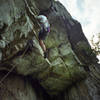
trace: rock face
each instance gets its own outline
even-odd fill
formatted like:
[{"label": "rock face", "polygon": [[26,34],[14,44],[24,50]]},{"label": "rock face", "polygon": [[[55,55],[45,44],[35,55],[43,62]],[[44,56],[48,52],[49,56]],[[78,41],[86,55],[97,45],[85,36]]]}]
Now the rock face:
[{"label": "rock face", "polygon": [[[28,79],[23,79],[23,77],[21,76],[16,75],[12,74],[14,75],[8,75],[10,76],[6,79],[5,80],[1,86],[0,87],[0,100],[29,100],[27,99],[32,100],[37,100],[36,94],[34,89],[33,89],[31,84],[26,80]],[[2,73],[0,73],[0,79],[5,75]]]},{"label": "rock face", "polygon": [[[7,92],[9,96],[12,94],[11,99],[7,96],[3,95],[0,96],[2,99],[0,100],[6,100],[6,98],[9,98],[8,100],[34,100],[46,100],[44,99],[57,100],[100,100],[99,93],[99,82],[100,74],[99,72],[100,68],[95,55],[92,51],[90,46],[82,31],[80,23],[71,17],[69,13],[63,6],[60,2],[51,0],[40,0],[42,1],[36,0],[19,0],[15,1],[11,0],[5,1],[7,0],[1,0],[0,5],[0,39],[1,37],[0,44],[0,48],[1,56],[2,60],[0,64],[0,72],[8,71],[14,67],[13,73],[10,74],[4,82],[8,81],[8,83],[4,83],[8,89],[12,92],[10,93]],[[36,15],[40,14],[39,13],[47,16],[51,26],[51,31],[49,35],[44,42],[48,50],[48,59],[51,64],[48,63],[43,57],[43,52],[38,42],[37,38],[40,27],[34,15]],[[38,90],[44,93],[35,92],[39,89],[34,90],[34,85],[38,83],[32,82],[28,80],[24,81],[27,76],[31,76],[32,80],[37,80],[39,84],[37,86],[39,85],[43,88]],[[29,48],[28,44],[31,39],[33,42],[33,48]],[[4,90],[2,87],[0,90],[2,94]],[[18,81],[22,85],[17,85]],[[19,92],[17,94],[17,88],[19,88]],[[9,86],[9,83],[12,83],[12,86]],[[33,16],[31,12],[32,10],[34,14]],[[23,87],[25,85],[26,89]],[[27,91],[27,95],[25,94]],[[1,76],[2,78],[2,73]]]}]

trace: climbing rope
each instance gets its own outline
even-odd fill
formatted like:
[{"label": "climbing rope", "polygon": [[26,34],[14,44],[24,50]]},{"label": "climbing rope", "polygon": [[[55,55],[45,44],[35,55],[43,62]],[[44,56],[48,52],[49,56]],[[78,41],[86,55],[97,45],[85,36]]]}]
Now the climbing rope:
[{"label": "climbing rope", "polygon": [[26,6],[31,14],[35,17],[37,16],[35,14],[33,14],[37,12],[35,12],[33,13],[33,12],[29,6],[28,2],[26,1],[28,0],[24,0],[24,1],[26,5]]},{"label": "climbing rope", "polygon": [[[16,65],[13,65],[13,67],[9,70],[7,74],[0,80],[0,84],[2,84],[3,81],[8,77],[8,76],[15,69]],[[27,2],[27,0],[24,0],[25,1],[26,7],[28,8],[30,13],[36,18],[36,15],[32,11]],[[36,33],[33,29],[32,30],[36,38],[39,41],[38,37]],[[21,57],[23,57],[28,49],[28,46],[26,48]],[[47,62],[51,66],[51,64],[50,61],[47,58],[45,59]],[[4,62],[7,61],[8,59],[4,60]],[[34,24],[32,23],[32,27]],[[9,57],[12,58],[13,56]],[[39,24],[39,23],[38,23]],[[40,25],[39,25],[40,26]]]},{"label": "climbing rope", "polygon": [[[8,71],[8,73],[0,80],[0,84],[2,84],[3,81],[8,77],[8,76],[15,69],[16,65],[13,65],[13,67]],[[26,0],[25,0],[25,2],[31,14],[34,16],[37,16],[31,10]],[[23,57],[28,48],[28,46],[26,48],[21,57]],[[4,60],[2,63],[8,60],[8,59]],[[13,56],[10,56],[11,59]],[[37,35],[35,34],[35,35]],[[38,37],[36,36],[36,37]],[[15,54],[17,54],[15,53]],[[35,31],[34,31],[35,32]]]},{"label": "climbing rope", "polygon": [[[0,80],[0,84],[2,84],[2,83],[8,76],[15,69],[16,65],[12,65],[13,67],[8,71],[8,73]],[[28,48],[28,46],[26,48],[21,57],[23,57],[26,52]],[[11,65],[11,64],[10,64]]]},{"label": "climbing rope", "polygon": [[[26,6],[26,10],[28,7],[29,12],[36,18],[36,16],[38,16],[34,14],[29,6],[28,2],[26,1],[28,0],[24,0]],[[37,40],[39,41],[38,37],[35,31],[32,29],[33,32]],[[34,26],[34,25],[31,20],[32,27],[33,26]],[[38,22],[37,24],[40,26]],[[36,20],[37,20],[38,19],[36,19]],[[33,27],[33,28],[34,28],[34,27]]]},{"label": "climbing rope", "polygon": [[8,76],[15,68],[17,66],[13,66],[10,70],[11,71],[7,71],[9,72],[0,80],[0,84],[2,84],[2,83]]}]

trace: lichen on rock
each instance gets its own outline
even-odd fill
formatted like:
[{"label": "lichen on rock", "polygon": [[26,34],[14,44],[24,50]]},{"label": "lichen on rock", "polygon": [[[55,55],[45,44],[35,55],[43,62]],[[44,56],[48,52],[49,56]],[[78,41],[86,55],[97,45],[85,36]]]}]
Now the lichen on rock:
[{"label": "lichen on rock", "polygon": [[[76,100],[83,100],[77,97],[77,95],[78,95],[76,91],[81,91],[76,88],[83,89],[84,88],[88,89],[87,84],[85,81],[87,78],[89,74],[84,68],[84,66],[91,69],[91,73],[96,71],[94,70],[96,69],[92,69],[95,64],[100,65],[97,64],[97,60],[91,49],[91,48],[87,40],[83,34],[80,23],[74,19],[73,19],[69,13],[61,3],[57,1],[49,0],[27,0],[28,5],[35,15],[37,15],[37,12],[43,14],[47,16],[51,26],[51,30],[48,36],[44,41],[48,51],[48,60],[49,60],[51,64],[50,64],[45,60],[43,56],[43,52],[40,46],[37,38],[40,28],[38,22],[35,17],[30,12],[26,5],[24,0],[19,0],[15,1],[11,0],[5,1],[6,0],[1,0],[0,3],[0,39],[1,37],[0,44],[0,50],[2,54],[3,60],[4,61],[0,63],[0,71],[9,71],[10,69],[11,68],[15,66],[13,73],[11,73],[15,79],[11,80],[11,82],[14,86],[13,80],[16,81],[16,86],[17,82],[16,80],[17,78],[16,74],[17,75],[25,76],[21,79],[22,81],[24,77],[30,76],[33,80],[37,80],[43,89],[42,91],[44,91],[50,95],[52,97],[53,95],[57,95],[58,97],[61,92],[65,91],[65,95],[68,92],[69,98],[70,99],[61,99],[63,100],[74,100],[74,96]],[[23,98],[32,99],[36,96],[34,94],[34,90],[30,91],[29,90],[30,88],[32,89],[33,87],[29,87],[32,85],[34,86],[36,83],[31,84],[28,88],[27,86],[29,86],[23,82],[22,83],[29,89],[25,89],[26,92],[30,93],[28,95],[32,94],[30,92],[33,92],[33,96],[25,96],[24,92],[20,92],[23,93],[18,95],[21,95],[23,95]],[[30,49],[28,46],[28,41],[30,40],[34,41],[33,42],[33,48]],[[10,83],[10,76],[8,76],[8,79]],[[19,78],[21,76],[18,76],[18,81],[20,81]],[[81,83],[78,85],[81,87],[78,87],[77,83]],[[97,73],[96,76],[99,76],[99,73]],[[90,97],[89,99],[85,99],[87,100],[91,100]],[[17,96],[19,92],[17,94],[17,92],[15,93]],[[12,89],[12,87],[8,87],[9,89],[11,88]],[[92,60],[89,58],[93,58]],[[35,98],[36,99],[33,100],[39,100]],[[15,90],[13,91],[16,91],[16,87]],[[81,82],[82,80],[83,84]],[[40,100],[44,98],[39,99]],[[89,67],[92,66],[91,68]],[[4,83],[7,84],[9,83]],[[72,85],[75,84],[77,85]],[[20,88],[22,87],[17,87]],[[10,91],[13,92],[12,90]],[[54,99],[49,99],[52,100]],[[66,91],[67,88],[67,92]]]}]

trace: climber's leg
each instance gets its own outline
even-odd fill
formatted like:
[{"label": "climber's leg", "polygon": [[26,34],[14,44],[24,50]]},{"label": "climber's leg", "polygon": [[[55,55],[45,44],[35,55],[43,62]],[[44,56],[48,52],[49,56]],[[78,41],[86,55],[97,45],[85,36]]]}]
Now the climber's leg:
[{"label": "climber's leg", "polygon": [[44,58],[47,58],[47,52],[46,47],[43,41],[44,40],[39,40],[39,43],[41,47],[44,52]]},{"label": "climber's leg", "polygon": [[44,40],[39,40],[39,43],[44,52],[46,52],[46,47],[43,41]]},{"label": "climber's leg", "polygon": [[46,32],[44,28],[43,27],[39,33],[39,38],[38,36],[39,40],[39,43],[41,47],[44,52],[44,58],[48,57],[47,56],[47,52],[46,47],[43,41],[43,39],[44,41],[47,36],[49,32],[49,28],[48,27]]}]

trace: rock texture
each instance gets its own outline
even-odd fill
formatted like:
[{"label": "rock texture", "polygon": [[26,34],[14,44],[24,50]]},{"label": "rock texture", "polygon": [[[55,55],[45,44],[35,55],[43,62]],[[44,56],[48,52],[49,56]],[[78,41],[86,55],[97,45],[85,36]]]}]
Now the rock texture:
[{"label": "rock texture", "polygon": [[[6,79],[5,80],[3,83],[3,84],[0,85],[0,100],[37,100],[36,93],[34,92],[36,92],[32,87],[32,85],[28,82],[29,81],[21,76],[16,75],[12,74],[14,75],[8,75],[10,76]],[[0,73],[0,80],[4,75],[4,73]]]},{"label": "rock texture", "polygon": [[[0,64],[0,72],[10,71],[9,70],[14,67],[13,73],[10,74],[4,82],[8,81],[8,83],[4,83],[8,89],[12,92],[10,93],[7,92],[9,96],[12,95],[11,98],[7,96],[1,95],[2,100],[6,100],[6,98],[10,98],[8,100],[35,100],[48,100],[46,99],[55,100],[92,100],[100,100],[99,93],[99,84],[100,74],[99,72],[100,68],[98,63],[97,65],[97,59],[95,54],[93,53],[89,44],[83,33],[80,23],[71,17],[69,13],[61,3],[57,1],[49,0],[27,0],[27,5],[25,2],[26,0],[19,0],[15,1],[11,0],[5,1],[7,0],[1,0],[0,3],[0,39],[1,37],[0,44],[0,48],[1,56],[2,60]],[[51,26],[51,31],[49,35],[44,42],[48,50],[48,58],[51,63],[50,65],[43,57],[43,52],[38,42],[37,36],[40,29],[38,22],[29,10],[33,11],[34,15],[43,14],[47,16]],[[24,81],[27,76],[31,76],[31,80],[37,80],[37,82],[33,82],[28,80]],[[31,39],[33,42],[33,48],[28,47],[28,43]],[[4,90],[1,84],[1,90],[2,95]],[[34,85],[38,83],[37,87],[34,91]],[[19,87],[19,91],[17,94],[16,90]],[[9,86],[9,83],[12,83],[12,86]],[[1,77],[4,76],[4,74],[1,74]],[[27,92],[27,95],[24,93]],[[22,85],[18,85],[18,83]],[[26,88],[22,87],[25,86]],[[41,87],[41,89],[38,88]]]}]

